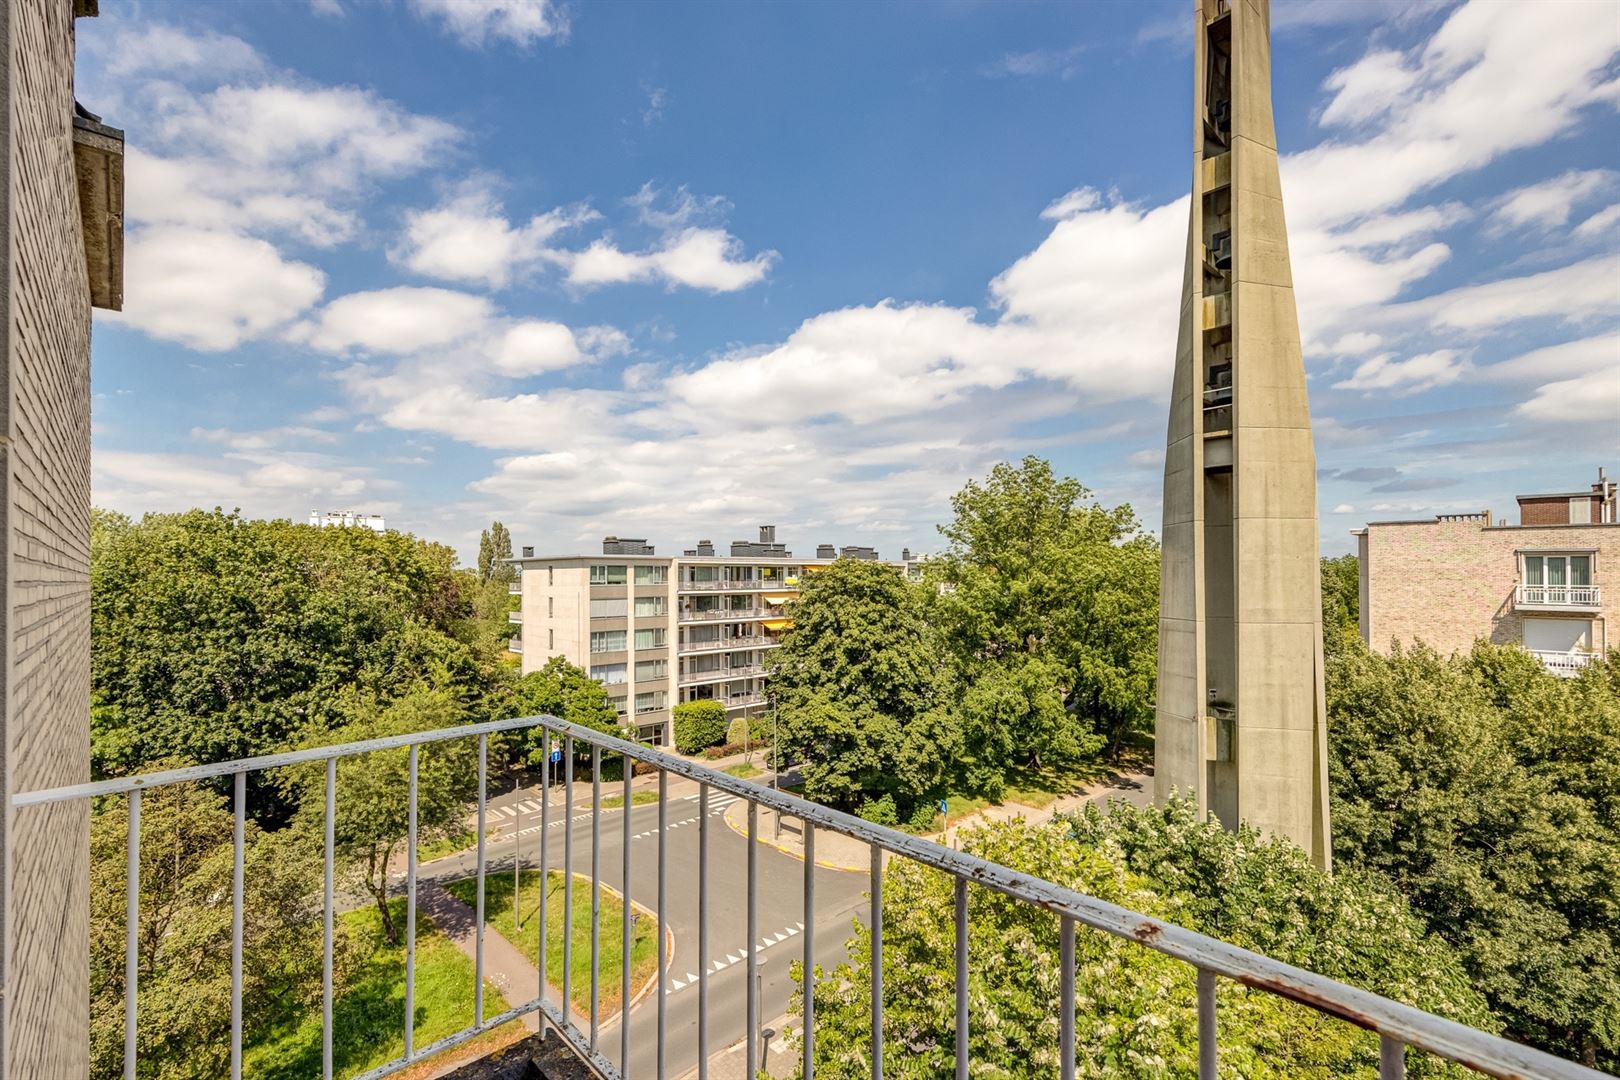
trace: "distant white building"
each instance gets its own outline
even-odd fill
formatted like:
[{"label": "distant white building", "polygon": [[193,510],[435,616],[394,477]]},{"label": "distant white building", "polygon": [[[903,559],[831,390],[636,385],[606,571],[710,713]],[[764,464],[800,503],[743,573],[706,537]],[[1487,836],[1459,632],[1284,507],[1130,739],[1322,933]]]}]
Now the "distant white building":
[{"label": "distant white building", "polygon": [[379,533],[387,531],[383,515],[365,513],[351,510],[331,511],[322,512],[317,510],[311,510],[308,521],[309,525],[321,527],[354,527],[367,528]]}]

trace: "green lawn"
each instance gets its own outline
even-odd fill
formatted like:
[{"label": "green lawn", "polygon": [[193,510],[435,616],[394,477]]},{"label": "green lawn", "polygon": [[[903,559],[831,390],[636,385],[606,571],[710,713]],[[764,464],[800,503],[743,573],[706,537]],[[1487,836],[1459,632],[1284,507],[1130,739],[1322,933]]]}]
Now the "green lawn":
[{"label": "green lawn", "polygon": [[762,769],[748,762],[742,762],[726,767],[723,771],[729,775],[744,779],[751,779],[762,774]]},{"label": "green lawn", "polygon": [[[403,1054],[405,948],[385,941],[379,912],[370,905],[338,916],[338,920],[363,958],[346,985],[339,987],[333,1009],[334,1075],[341,1078],[358,1075]],[[417,918],[414,1041],[419,1048],[467,1027],[473,1020],[474,965],[420,911]],[[292,1004],[258,1031],[248,1031],[244,1052],[244,1074],[258,1080],[305,1080],[322,1072],[322,1012],[319,997],[307,1006]],[[505,1007],[497,987],[485,980],[486,1013],[503,1011]],[[391,909],[397,925],[404,927],[405,900],[396,900]]]},{"label": "green lawn", "polygon": [[1047,767],[1035,769],[1021,769],[1008,774],[1002,802],[1016,803],[1039,809],[1044,808],[1059,798],[1077,792],[1091,783],[1108,775],[1112,770],[1106,763],[1096,761],[1065,768]]},{"label": "green lawn", "polygon": [[423,863],[473,847],[476,843],[476,834],[472,829],[459,828],[443,836],[418,844],[418,862]]},{"label": "green lawn", "polygon": [[[537,914],[539,870],[522,870],[521,895],[521,929],[513,930],[513,882],[510,873],[486,877],[486,924],[520,947],[534,963],[538,961],[538,925]],[[600,1006],[603,1017],[618,1010],[621,993],[622,906],[618,898],[603,889],[600,912]],[[570,994],[576,1009],[588,1012],[590,983],[590,888],[588,880],[576,874],[573,892],[573,939]],[[547,917],[547,973],[549,981],[560,987],[562,968],[564,874],[553,869],[548,882]],[[657,973],[657,921],[649,914],[636,921],[632,946],[632,996]],[[469,879],[446,884],[449,891],[472,907],[476,902],[476,880]]]},{"label": "green lawn", "polygon": [[[634,791],[632,795],[632,805],[637,806],[650,804],[658,802],[658,795],[656,791]],[[601,808],[606,809],[620,808],[623,804],[623,795],[605,796],[601,801]]]}]

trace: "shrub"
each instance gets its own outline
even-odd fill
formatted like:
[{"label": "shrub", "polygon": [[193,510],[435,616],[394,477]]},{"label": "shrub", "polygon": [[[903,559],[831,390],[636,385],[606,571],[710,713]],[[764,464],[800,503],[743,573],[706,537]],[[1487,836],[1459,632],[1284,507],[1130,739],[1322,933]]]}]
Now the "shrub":
[{"label": "shrub", "polygon": [[684,754],[694,754],[726,741],[727,728],[724,704],[718,701],[706,700],[679,703],[674,710],[675,745],[678,751]]},{"label": "shrub", "polygon": [[702,753],[705,758],[715,760],[743,752],[745,747],[741,744],[728,742],[723,744],[705,749]]},{"label": "shrub", "polygon": [[730,722],[726,735],[726,743],[741,746],[756,746],[765,742],[764,717],[738,716]]},{"label": "shrub", "polygon": [[885,793],[881,798],[874,800],[869,799],[860,806],[857,812],[861,818],[879,825],[896,826],[899,822],[897,811],[892,796]]}]

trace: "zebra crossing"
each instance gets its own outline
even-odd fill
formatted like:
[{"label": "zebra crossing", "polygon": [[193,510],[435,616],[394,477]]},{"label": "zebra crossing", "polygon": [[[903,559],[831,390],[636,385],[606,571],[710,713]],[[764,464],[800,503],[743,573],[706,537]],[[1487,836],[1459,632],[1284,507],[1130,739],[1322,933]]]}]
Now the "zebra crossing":
[{"label": "zebra crossing", "polygon": [[[797,922],[762,937],[752,950],[755,954],[762,953],[773,946],[801,934],[804,928],[803,922]],[[711,963],[708,970],[711,974],[719,972],[733,965],[746,961],[750,950],[744,945],[740,950],[729,951]],[[699,973],[688,971],[684,977],[676,977],[668,980],[665,991],[666,996],[696,984],[699,978]]]}]

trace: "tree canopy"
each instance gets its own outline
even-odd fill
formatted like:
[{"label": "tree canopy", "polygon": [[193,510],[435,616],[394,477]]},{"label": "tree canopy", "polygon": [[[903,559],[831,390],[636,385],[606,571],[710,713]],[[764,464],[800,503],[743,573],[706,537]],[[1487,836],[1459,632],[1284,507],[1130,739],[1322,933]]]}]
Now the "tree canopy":
[{"label": "tree canopy", "polygon": [[[1321,873],[1292,845],[1195,821],[1190,804],[1178,803],[1161,810],[1123,806],[1032,826],[1019,820],[970,831],[962,840],[966,851],[1145,914],[1165,918],[1477,1026],[1494,1027],[1490,1011],[1467,983],[1457,957],[1386,885],[1367,875]],[[1059,921],[1050,914],[986,888],[968,888],[970,1052],[977,1071],[1004,1079],[1048,1077],[1059,1072]],[[1089,1077],[1193,1075],[1197,1070],[1195,969],[1131,941],[1081,928],[1076,948],[1078,1075]],[[954,1055],[954,891],[950,877],[897,858],[884,872],[885,1075],[920,1080],[950,1074]],[[1364,1076],[1376,1070],[1379,1041],[1371,1033],[1224,979],[1218,987],[1222,1065],[1236,1075],[1274,1078]],[[853,1080],[870,1074],[870,937],[858,926],[845,964],[821,977],[816,988],[816,1075]],[[1410,1076],[1465,1076],[1464,1071],[1413,1054]]]},{"label": "tree canopy", "polygon": [[1447,658],[1422,645],[1380,656],[1358,646],[1345,649],[1326,669],[1335,860],[1340,867],[1372,869],[1388,877],[1437,932],[1457,946],[1469,973],[1516,1038],[1608,1071],[1620,1070],[1620,661],[1613,656],[1574,679],[1556,678],[1522,649],[1479,644],[1468,654]]},{"label": "tree canopy", "polygon": [[[972,686],[989,679],[1003,687],[995,692],[1003,709],[975,727],[974,751],[983,766],[1038,763],[1042,755],[1082,755],[1093,751],[1092,730],[1103,735],[1116,753],[1129,735],[1150,732],[1157,661],[1159,551],[1156,541],[1142,530],[1130,506],[1104,507],[1076,480],[1055,475],[1048,461],[1028,456],[1019,465],[997,464],[983,483],[970,480],[952,499],[954,519],[939,530],[949,543],[942,555],[928,563],[929,579],[939,586],[934,616]],[[1072,724],[1034,695],[1020,723],[1007,723],[1008,686],[1040,684],[1056,690]]]}]

